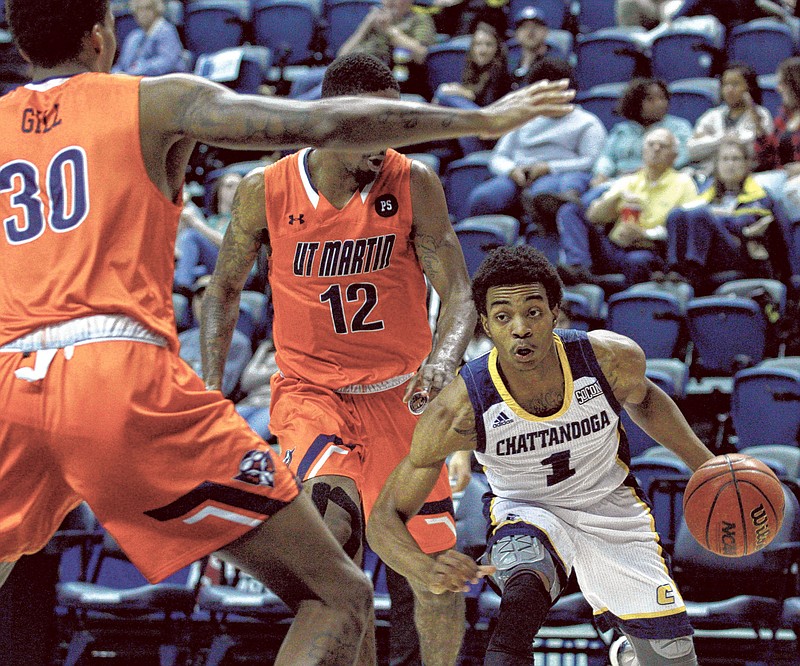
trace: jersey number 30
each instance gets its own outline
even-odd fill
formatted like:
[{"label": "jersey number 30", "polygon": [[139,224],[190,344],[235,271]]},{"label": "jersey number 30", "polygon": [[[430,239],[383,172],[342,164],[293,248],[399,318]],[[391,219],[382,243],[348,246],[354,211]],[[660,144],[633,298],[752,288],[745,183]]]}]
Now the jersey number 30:
[{"label": "jersey number 30", "polygon": [[49,214],[45,215],[45,205],[41,198],[40,173],[36,166],[24,160],[8,162],[0,168],[0,193],[11,192],[10,205],[20,211],[2,221],[7,241],[14,246],[36,240],[44,231],[46,222],[54,232],[61,233],[71,231],[84,221],[89,211],[89,201],[86,156],[82,148],[73,145],[58,152],[50,162],[45,175],[45,186],[50,206]]},{"label": "jersey number 30", "polygon": [[371,283],[354,283],[347,286],[345,297],[348,302],[364,301],[353,316],[349,328],[346,319],[343,304],[340,284],[333,284],[324,292],[320,296],[320,301],[329,303],[334,330],[338,334],[346,334],[350,332],[378,331],[384,329],[384,320],[367,321],[368,316],[378,303],[378,295],[376,286]]}]

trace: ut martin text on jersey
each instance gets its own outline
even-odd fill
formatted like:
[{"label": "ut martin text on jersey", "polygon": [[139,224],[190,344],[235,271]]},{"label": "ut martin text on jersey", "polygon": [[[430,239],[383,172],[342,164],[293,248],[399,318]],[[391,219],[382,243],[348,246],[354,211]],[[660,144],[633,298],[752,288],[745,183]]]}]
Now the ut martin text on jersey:
[{"label": "ut martin text on jersey", "polygon": [[396,237],[395,233],[366,238],[324,241],[320,253],[320,242],[298,242],[296,246],[293,268],[294,275],[308,277],[313,276],[328,277],[354,275],[379,271],[389,266]]},{"label": "ut martin text on jersey", "polygon": [[558,426],[547,428],[512,436],[498,441],[496,447],[496,455],[501,456],[518,454],[554,446],[598,432],[610,425],[610,419],[606,409],[583,419]]}]

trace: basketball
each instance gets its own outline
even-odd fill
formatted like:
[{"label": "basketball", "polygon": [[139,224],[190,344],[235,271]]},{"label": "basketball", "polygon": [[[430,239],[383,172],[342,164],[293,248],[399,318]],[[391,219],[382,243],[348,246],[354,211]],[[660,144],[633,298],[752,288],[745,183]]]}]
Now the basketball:
[{"label": "basketball", "polygon": [[779,531],[782,523],[784,511],[784,497],[782,485],[773,472],[762,462],[752,457],[740,454],[726,454],[711,459],[698,468],[691,477],[686,488],[683,501],[684,517],[689,531],[702,546],[716,554],[727,557],[739,557],[752,554],[769,544]]}]

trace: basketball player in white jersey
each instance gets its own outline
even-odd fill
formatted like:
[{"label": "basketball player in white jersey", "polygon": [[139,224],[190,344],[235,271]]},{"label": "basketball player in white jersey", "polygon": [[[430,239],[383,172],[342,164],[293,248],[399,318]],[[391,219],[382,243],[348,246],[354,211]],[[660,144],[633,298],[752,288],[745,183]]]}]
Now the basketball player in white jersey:
[{"label": "basketball player in white jersey", "polygon": [[[533,639],[574,569],[583,594],[594,609],[601,629],[618,628],[626,637],[612,648],[612,663],[627,666],[688,666],[698,664],[684,604],[663,558],[650,511],[629,470],[629,450],[618,415],[623,408],[655,440],[678,455],[693,470],[713,456],[695,435],[673,401],[645,376],[645,354],[631,339],[606,331],[583,332],[555,329],[563,288],[553,266],[533,247],[498,247],[483,263],[473,279],[473,297],[484,330],[495,345],[489,353],[466,364],[456,379],[429,405],[416,428],[410,453],[392,473],[376,504],[368,531],[369,543],[385,562],[410,580],[421,605],[433,594],[455,594],[485,575],[502,594],[498,625],[487,648],[485,664],[495,666],[530,665]],[[434,559],[420,551],[404,525],[422,504],[447,456],[458,450],[473,450],[486,472],[491,491],[485,507],[489,520],[486,566],[452,550]]]}]

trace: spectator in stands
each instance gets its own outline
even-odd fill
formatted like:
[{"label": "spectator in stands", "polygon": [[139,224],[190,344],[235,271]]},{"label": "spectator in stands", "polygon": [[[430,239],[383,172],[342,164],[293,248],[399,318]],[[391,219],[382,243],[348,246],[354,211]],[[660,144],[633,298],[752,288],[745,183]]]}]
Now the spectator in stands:
[{"label": "spectator in stands", "polygon": [[174,280],[174,288],[179,293],[186,293],[190,291],[199,275],[213,272],[224,234],[230,222],[233,199],[237,187],[242,178],[241,174],[231,171],[219,177],[213,185],[210,209],[214,212],[206,218],[198,207],[187,201],[181,216],[181,226],[176,241],[176,264]]},{"label": "spectator in stands", "polygon": [[175,26],[164,18],[164,0],[132,0],[130,6],[138,27],[132,30],[125,40],[118,61],[112,71],[134,75],[156,76],[187,70],[183,55],[184,50]]},{"label": "spectator in stands", "polygon": [[532,5],[522,9],[515,17],[515,36],[521,48],[521,54],[519,62],[515,64],[512,74],[513,87],[521,87],[536,80],[531,77],[531,73],[538,62],[548,54],[548,47],[546,41],[549,31],[543,12]]},{"label": "spectator in stands", "polygon": [[[519,217],[523,197],[530,205],[539,195],[556,195],[566,200],[576,199],[585,191],[589,183],[592,165],[599,155],[606,137],[606,131],[601,121],[594,115],[574,104],[574,110],[560,118],[537,118],[518,129],[501,137],[493,150],[489,167],[495,177],[478,185],[469,195],[468,208],[470,215],[502,213]],[[533,80],[547,79],[552,80],[571,78],[572,70],[566,61],[548,56],[539,61],[531,72]]]},{"label": "spectator in stands", "polygon": [[[191,303],[193,318],[195,323],[193,327],[179,334],[178,338],[180,342],[180,357],[190,365],[198,375],[203,376],[202,369],[200,331],[200,322],[202,303],[205,290],[211,278],[209,274],[197,279],[192,288],[192,296]],[[237,329],[234,329],[230,347],[225,365],[221,390],[226,397],[232,397],[244,369],[252,357],[252,344],[246,335]]]},{"label": "spectator in stands", "polygon": [[437,33],[452,36],[464,35],[473,33],[478,23],[482,22],[490,24],[499,35],[505,35],[508,28],[508,22],[506,8],[509,0],[432,0],[430,12],[435,24]]},{"label": "spectator in stands", "polygon": [[[429,14],[412,11],[413,0],[384,0],[380,6],[373,7],[346,42],[340,48],[337,56],[359,51],[372,55],[392,68],[404,92],[421,92],[425,61],[427,57],[429,47],[436,42],[436,30],[433,21]],[[404,86],[401,79],[406,68],[408,69],[408,85]]]},{"label": "spectator in stands", "polygon": [[781,0],[774,0],[767,2],[760,0],[683,0],[670,14],[670,20],[686,17],[701,16],[713,16],[717,18],[727,31],[738,25],[760,18],[782,15]]},{"label": "spectator in stands", "polygon": [[758,180],[771,194],[774,200],[776,216],[781,224],[791,228],[800,218],[800,58],[793,57],[785,60],[779,65],[777,72],[777,89],[782,99],[782,104],[775,118],[773,133],[758,136],[755,141],[756,171],[762,171],[757,175]]},{"label": "spectator in stands", "polygon": [[626,119],[613,126],[600,156],[594,166],[592,184],[596,186],[612,178],[637,171],[642,165],[642,140],[647,131],[657,128],[666,128],[677,140],[677,154],[674,165],[677,170],[689,163],[686,145],[692,133],[692,125],[687,120],[668,114],[669,102],[669,94],[666,84],[660,80],[645,78],[638,78],[631,81],[619,101],[616,113]]},{"label": "spectator in stands", "polygon": [[[477,24],[471,40],[460,82],[449,82],[440,85],[434,96],[434,101],[444,106],[459,108],[475,108],[485,106],[500,98],[510,90],[511,84],[505,45],[500,41],[498,34],[492,25],[482,22]],[[494,142],[488,142],[475,137],[464,137],[458,140],[464,154],[491,148]]]},{"label": "spectator in stands", "polygon": [[703,176],[709,176],[714,168],[716,154],[723,136],[732,132],[740,141],[751,144],[758,135],[772,134],[773,126],[772,117],[769,111],[761,105],[762,94],[758,84],[756,71],[749,65],[742,63],[729,63],[721,75],[721,93],[723,104],[707,111],[697,120],[693,133],[687,143],[688,155],[697,172]]},{"label": "spectator in stands", "polygon": [[648,30],[654,28],[666,19],[665,6],[670,0],[616,0],[615,7],[617,22],[618,26],[640,26],[644,27]]},{"label": "spectator in stands", "polygon": [[[667,217],[667,280],[689,282],[698,290],[704,290],[707,278],[714,272],[726,270],[741,270],[748,276],[774,277],[774,271],[770,267],[768,247],[779,244],[769,242],[777,230],[777,225],[773,225],[772,200],[764,188],[755,181],[751,174],[753,155],[751,143],[740,139],[735,133],[722,138],[714,163],[713,177],[694,205],[673,209]],[[654,279],[660,279],[662,275],[654,275]]]},{"label": "spectator in stands", "polygon": [[663,269],[664,244],[667,235],[666,220],[669,211],[678,206],[691,202],[697,198],[697,189],[690,175],[676,171],[674,167],[678,152],[678,144],[675,136],[666,128],[660,127],[648,130],[643,142],[643,167],[635,173],[616,178],[605,192],[591,203],[584,214],[579,204],[568,203],[560,208],[557,219],[561,245],[566,262],[558,268],[565,284],[588,283],[596,282],[595,275],[616,272],[624,273],[629,284],[648,280],[652,272]]}]

